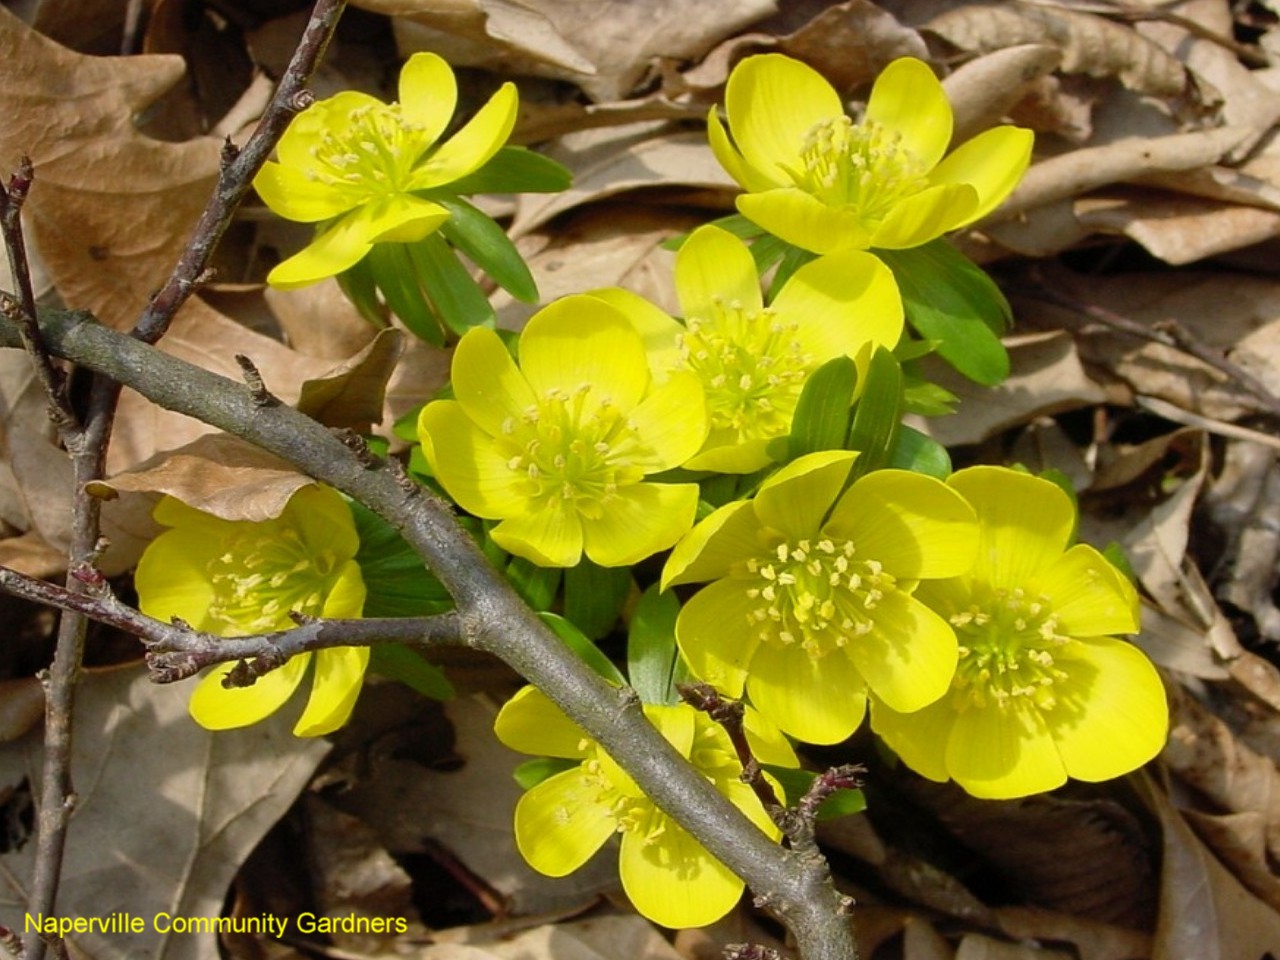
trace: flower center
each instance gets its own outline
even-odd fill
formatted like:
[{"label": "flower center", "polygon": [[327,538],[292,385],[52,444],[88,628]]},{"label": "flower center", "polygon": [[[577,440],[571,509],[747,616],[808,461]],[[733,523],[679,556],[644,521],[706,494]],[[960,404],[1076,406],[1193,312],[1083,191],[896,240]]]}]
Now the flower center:
[{"label": "flower center", "polygon": [[746,564],[746,574],[757,579],[757,584],[748,588],[748,596],[757,602],[747,620],[762,641],[786,644],[799,643],[815,660],[873,630],[873,612],[887,592],[897,589],[895,578],[884,571],[879,561],[856,559],[853,543],[824,538],[815,542],[805,539],[793,543],[779,543],[772,556],[749,559]]},{"label": "flower center", "polygon": [[710,316],[686,318],[687,329],[677,340],[683,366],[698,375],[706,390],[711,431],[730,431],[740,440],[776,437],[788,431],[803,383],[814,362],[797,338],[798,321],[780,319],[772,309],[746,310],[739,301],[725,302],[716,297]]},{"label": "flower center", "polygon": [[851,206],[867,225],[879,224],[896,204],[928,187],[927,171],[918,157],[902,143],[901,134],[868,121],[856,124],[847,116],[821,120],[806,133],[800,152],[802,169],[789,171],[796,186],[833,207]]},{"label": "flower center", "polygon": [[315,164],[306,171],[309,179],[331,187],[358,191],[372,197],[406,192],[414,167],[432,143],[423,126],[405,121],[400,104],[371,103],[351,109],[345,117],[333,116],[334,123],[326,123],[317,143],[309,149]]},{"label": "flower center", "polygon": [[227,635],[243,635],[293,627],[290,612],[315,617],[321,616],[330,578],[337,566],[337,558],[330,550],[318,554],[309,549],[295,529],[268,525],[268,531],[255,524],[256,529],[237,533],[230,538],[223,553],[209,562],[206,571],[214,590],[208,613],[226,626]]},{"label": "flower center", "polygon": [[1058,703],[1053,687],[1068,676],[1055,662],[1055,656],[1071,639],[1059,632],[1058,623],[1045,597],[1029,597],[1022,589],[990,591],[967,609],[949,618],[959,641],[959,660],[952,693],[957,709],[982,708],[993,704],[1004,710],[1021,702],[1047,711]]},{"label": "flower center", "polygon": [[502,424],[501,447],[510,470],[522,476],[526,498],[545,503],[559,499],[585,517],[595,520],[604,515],[606,503],[617,495],[618,488],[641,482],[646,471],[647,450],[637,435],[635,425],[617,409],[608,396],[592,396],[593,385],[584,384],[571,393],[551,389],[536,405],[530,407],[519,420],[513,417]]}]

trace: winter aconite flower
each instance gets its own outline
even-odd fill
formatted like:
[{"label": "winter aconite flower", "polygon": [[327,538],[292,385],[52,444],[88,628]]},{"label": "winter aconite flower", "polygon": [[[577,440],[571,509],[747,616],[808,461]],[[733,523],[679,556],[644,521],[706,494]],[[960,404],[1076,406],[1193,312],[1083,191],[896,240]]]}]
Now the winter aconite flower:
[{"label": "winter aconite flower", "polygon": [[701,452],[685,465],[692,469],[747,474],[770,463],[766,450],[770,440],[788,433],[799,396],[809,374],[831,358],[846,355],[859,360],[863,371],[875,346],[894,347],[903,331],[903,307],[891,271],[873,255],[851,250],[819,258],[799,268],[766,308],[754,260],[745,244],[731,234],[711,225],[694,231],[676,255],[675,284],[685,322],[681,324],[640,298],[618,291],[598,291],[626,312],[643,334],[662,376],[679,369],[693,372],[702,383],[707,399],[710,433]]},{"label": "winter aconite flower", "polygon": [[926,64],[910,57],[893,61],[877,78],[861,121],[847,117],[839,95],[821,75],[806,65],[779,53],[747,57],[732,70],[726,89],[727,133],[713,109],[709,117],[709,141],[719,162],[748,193],[737,199],[739,213],[790,244],[821,254],[848,248],[904,249],[917,246],[988,214],[1011,192],[1029,163],[1033,134],[1028,130],[1006,125],[983,132],[945,156],[952,135],[953,113],[940,83]]},{"label": "winter aconite flower", "polygon": [[530,319],[520,338],[518,366],[497,334],[481,327],[468,332],[458,344],[451,369],[455,400],[432,401],[421,412],[418,426],[424,452],[439,482],[462,508],[479,517],[500,521],[490,535],[504,549],[544,566],[576,566],[583,554],[601,566],[626,566],[672,545],[692,524],[699,494],[695,483],[651,483],[645,477],[679,466],[699,449],[706,435],[705,401],[697,379],[685,373],[654,384],[643,340],[624,316],[606,302],[585,294],[554,302]]},{"label": "winter aconite flower", "polygon": [[[330,618],[360,617],[366,592],[355,557],[359,543],[349,507],[334,490],[312,485],[295,492],[278,518],[261,521],[231,521],[197,510],[172,497],[165,497],[155,509],[155,520],[169,528],[146,548],[137,568],[136,583],[141,611],[160,620],[179,618],[197,630],[229,637],[284,630],[296,625],[290,614]],[[257,723],[281,707],[301,684],[309,664],[314,660],[314,679],[308,703],[293,732],[302,737],[329,733],[346,723],[358,696],[369,657],[368,647],[336,647],[299,655],[245,687],[226,688],[221,684],[227,668],[216,668],[199,680],[188,707],[195,720],[207,729],[227,729]]]},{"label": "winter aconite flower", "polygon": [[[539,872],[560,878],[579,868],[615,833],[621,834],[619,869],[624,890],[639,912],[660,925],[676,928],[705,926],[724,916],[737,902],[745,885],[676,822],[657,808],[608,754],[534,687],[526,687],[504,706],[495,723],[496,734],[507,747],[524,753],[578,761],[531,788],[518,803],[515,815],[516,844],[526,861]],[[781,836],[750,787],[739,779],[742,769],[725,730],[704,714],[683,703],[669,706],[645,704],[645,716],[689,762],[770,838]],[[788,767],[798,766],[794,752],[777,730],[755,711],[747,710],[744,726],[755,757],[763,763]]]},{"label": "winter aconite flower", "polygon": [[515,87],[508,82],[453,136],[439,143],[457,104],[457,85],[449,64],[433,53],[417,53],[406,62],[399,77],[399,103],[387,104],[361,92],[345,91],[309,106],[292,121],[277,146],[278,162],[267,162],[253,183],[266,205],[285,219],[311,223],[327,222],[310,245],[272,270],[267,282],[282,289],[301,286],[341,273],[361,260],[377,242],[411,243],[425,238],[449,218],[449,211],[429,196],[483,166],[504,145],[516,118],[518,99]]},{"label": "winter aconite flower", "polygon": [[922,585],[918,595],[950,620],[960,640],[960,660],[949,694],[913,714],[873,701],[872,726],[910,767],[934,781],[955,780],[970,793],[983,798],[1013,798],[1053,789],[1071,777],[1094,782],[1122,775],[1155,757],[1165,742],[1168,720],[1164,691],[1155,669],[1138,648],[1111,635],[1138,630],[1138,599],[1129,581],[1091,546],[1070,543],[1076,513],[1067,495],[1051,482],[1004,468],[985,466],[959,471],[948,483],[976,508],[979,526],[978,558],[970,574]]},{"label": "winter aconite flower", "polygon": [[955,576],[968,570],[974,555],[975,526],[972,507],[938,479],[899,470],[872,471],[845,489],[856,452],[826,451],[803,456],[780,469],[762,484],[753,500],[727,504],[703,520],[674,548],[663,573],[662,586],[713,580],[685,604],[676,623],[677,643],[694,674],[736,698],[745,687],[754,705],[788,734],[813,743],[837,742],[853,732],[864,717],[868,690],[905,713],[922,708],[946,692],[957,662],[956,636],[950,624],[911,595],[920,579]]}]

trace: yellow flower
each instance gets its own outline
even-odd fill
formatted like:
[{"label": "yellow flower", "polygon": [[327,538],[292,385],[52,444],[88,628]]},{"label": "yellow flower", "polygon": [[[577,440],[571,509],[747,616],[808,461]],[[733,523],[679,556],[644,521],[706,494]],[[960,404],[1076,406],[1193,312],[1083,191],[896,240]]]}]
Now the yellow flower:
[{"label": "yellow flower", "polygon": [[968,793],[985,798],[1013,798],[1053,789],[1070,777],[1097,782],[1129,772],[1154,757],[1164,744],[1168,725],[1167,704],[1157,671],[1138,648],[1111,635],[1138,631],[1138,599],[1130,582],[1091,546],[1070,543],[1076,514],[1068,496],[1053,483],[1005,468],[984,466],[957,472],[948,483],[976,508],[979,526],[979,556],[969,575],[922,585],[917,595],[949,619],[960,639],[960,660],[949,695],[912,714],[873,699],[872,726],[909,766],[934,781],[956,780]]},{"label": "yellow flower", "polygon": [[903,307],[891,271],[873,255],[851,250],[819,258],[797,269],[768,307],[764,306],[759,277],[748,247],[730,233],[711,225],[694,231],[676,255],[675,283],[684,319],[683,326],[641,298],[618,289],[595,292],[627,313],[644,337],[660,377],[681,369],[693,372],[701,382],[707,397],[710,433],[701,451],[685,465],[690,469],[737,473],[754,472],[771,462],[766,450],[770,440],[789,433],[796,404],[808,375],[825,362],[842,354],[856,359],[863,374],[875,346],[894,347],[903,331]]},{"label": "yellow flower", "polygon": [[746,689],[754,706],[790,735],[812,743],[830,743],[844,739],[858,727],[865,715],[867,690],[903,711],[917,710],[941,696],[948,688],[957,660],[956,637],[949,623],[912,596],[917,580],[963,574],[973,562],[975,529],[972,507],[937,479],[901,470],[872,471],[844,489],[856,452],[822,451],[793,460],[764,482],[753,500],[730,503],[705,518],[674,549],[663,572],[662,586],[713,580],[685,604],[676,623],[677,642],[693,674],[736,698]]},{"label": "yellow flower", "polygon": [[1013,126],[996,127],[973,138],[944,157],[952,135],[953,113],[941,85],[927,65],[911,57],[894,60],[877,79],[860,123],[846,116],[841,99],[827,81],[809,66],[778,53],[746,57],[731,73],[726,90],[727,133],[713,108],[709,116],[709,143],[722,166],[748,193],[737,198],[740,214],[788,243],[820,254],[852,248],[904,249],[917,246],[989,214],[1012,190],[1029,164],[1033,134]]},{"label": "yellow flower", "polygon": [[362,259],[378,242],[413,243],[433,232],[451,216],[431,195],[483,166],[503,146],[515,122],[519,97],[513,84],[505,83],[471,120],[441,145],[437,142],[452,119],[457,100],[456,80],[448,64],[436,54],[418,53],[405,62],[399,81],[400,103],[386,104],[361,92],[345,91],[314,104],[296,116],[277,145],[278,162],[266,162],[253,184],[268,207],[286,219],[302,222],[330,221],[307,248],[275,267],[268,276],[269,284],[283,288],[301,287],[344,271]]},{"label": "yellow flower", "polygon": [[[534,786],[518,802],[514,818],[517,847],[531,867],[551,877],[563,877],[585,864],[615,832],[621,834],[619,868],[624,891],[641,914],[663,926],[678,928],[705,926],[724,916],[737,902],[745,885],[676,822],[657,808],[608,754],[534,687],[526,687],[504,706],[494,723],[497,736],[507,747],[524,753],[580,761]],[[725,730],[702,713],[684,703],[673,705],[644,705],[645,716],[683,756],[772,840],[781,835],[750,787],[739,779],[742,770]],[[757,712],[748,708],[743,723],[755,757],[765,764],[795,768],[799,763],[785,738]]]},{"label": "yellow flower", "polygon": [[686,373],[654,385],[643,341],[625,317],[606,302],[588,295],[574,295],[549,305],[530,319],[520,338],[518,366],[497,334],[481,327],[469,331],[459,342],[451,365],[455,400],[433,401],[419,415],[419,433],[427,460],[443,488],[464,509],[479,517],[501,521],[491,531],[492,539],[507,551],[544,566],[571,567],[585,554],[600,566],[627,566],[672,545],[692,524],[699,494],[696,484],[647,482],[645,476],[677,467],[699,449],[706,435],[705,401],[696,379]]},{"label": "yellow flower", "polygon": [[[155,508],[155,520],[169,528],[145,549],[135,576],[141,611],[160,620],[181,619],[197,630],[229,637],[284,630],[296,625],[289,615],[294,612],[310,617],[351,618],[360,616],[366,591],[355,557],[359,544],[350,510],[339,494],[328,488],[311,485],[297,491],[277,518],[259,522],[226,520],[195,509],[169,496]],[[223,688],[224,667],[211,670],[197,683],[188,707],[195,720],[210,730],[230,729],[256,723],[280,708],[300,685],[313,656],[305,652],[246,687]],[[368,647],[335,647],[315,652],[315,676],[308,704],[293,730],[296,736],[317,736],[331,732],[346,723],[358,695],[369,658]]]}]

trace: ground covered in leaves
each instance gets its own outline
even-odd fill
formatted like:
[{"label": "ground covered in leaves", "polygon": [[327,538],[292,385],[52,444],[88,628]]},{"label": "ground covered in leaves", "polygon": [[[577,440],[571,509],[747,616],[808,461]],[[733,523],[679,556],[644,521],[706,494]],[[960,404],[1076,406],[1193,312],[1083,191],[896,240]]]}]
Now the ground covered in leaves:
[{"label": "ground covered in leaves", "polygon": [[[1252,960],[1280,956],[1280,619],[1276,591],[1280,536],[1280,243],[1280,29],[1270,0],[1095,3],[820,0],[456,0],[359,0],[347,14],[313,87],[319,96],[354,87],[385,97],[404,56],[433,49],[462,70],[464,104],[479,105],[502,79],[519,83],[522,112],[515,140],[552,154],[575,174],[569,192],[489,201],[532,266],[544,302],[569,292],[620,284],[674,308],[666,239],[732,209],[734,187],[705,146],[705,116],[738,58],[776,50],[810,63],[855,99],[890,59],[914,54],[940,69],[957,110],[957,141],[1005,117],[1037,131],[1036,162],[1011,200],[959,244],[996,277],[1014,305],[1010,378],[995,390],[973,386],[939,366],[936,377],[962,398],[957,413],[921,425],[950,449],[955,463],[1017,463],[1062,471],[1081,492],[1084,539],[1123,544],[1144,593],[1142,646],[1162,670],[1172,709],[1172,736],[1159,761],[1127,779],[1013,801],[983,803],[889,765],[868,734],[807,754],[811,766],[866,763],[868,812],[823,825],[839,885],[855,897],[860,946],[868,959]],[[382,936],[292,932],[284,939],[182,935],[75,938],[73,956],[218,957],[711,958],[730,941],[778,945],[779,930],[744,904],[715,928],[669,936],[628,910],[609,855],[562,881],[526,868],[511,843],[515,756],[491,736],[495,710],[520,682],[495,663],[451,654],[446,667],[461,696],[441,706],[387,682],[367,688],[351,725],[329,741],[291,738],[289,716],[230,734],[209,734],[187,719],[185,687],[149,684],[134,641],[98,630],[81,692],[75,777],[80,796],[59,903],[67,914],[403,916],[408,932]],[[12,0],[0,9],[0,172],[30,155],[38,177],[26,210],[41,294],[126,330],[169,270],[212,186],[224,137],[243,138],[293,49],[309,11],[295,0]],[[217,279],[181,312],[163,349],[237,378],[234,353],[249,354],[273,391],[330,425],[362,430],[410,412],[443,383],[448,356],[417,341],[405,349],[361,320],[330,283],[291,292],[263,289],[265,270],[308,236],[250,204],[219,251]],[[268,460],[225,456],[210,428],[126,394],[113,443],[103,568],[124,596],[160,492],[258,517],[280,507],[300,481]],[[64,574],[72,477],[23,354],[0,353],[0,563],[49,578]],[[20,922],[33,845],[31,784],[38,781],[42,692],[36,674],[49,660],[53,615],[0,596],[0,923]],[[499,323],[516,329],[533,309],[496,292]]]}]

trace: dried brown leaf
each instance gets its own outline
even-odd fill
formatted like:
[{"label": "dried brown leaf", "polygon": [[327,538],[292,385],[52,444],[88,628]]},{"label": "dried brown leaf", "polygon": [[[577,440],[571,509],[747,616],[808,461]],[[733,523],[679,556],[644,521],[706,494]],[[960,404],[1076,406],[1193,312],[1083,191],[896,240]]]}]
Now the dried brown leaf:
[{"label": "dried brown leaf", "polygon": [[217,169],[220,143],[211,137],[182,143],[161,143],[138,134],[132,119],[182,76],[182,60],[173,56],[89,57],[74,53],[30,30],[9,12],[0,7],[0,85],[6,92],[6,121],[0,128],[0,170],[12,171],[24,153],[32,159],[37,177],[25,209],[30,234],[65,302],[94,312],[104,323],[117,328],[127,327],[167,276],[211,188]]},{"label": "dried brown leaf", "polygon": [[1058,66],[1061,60],[1061,52],[1053,46],[1044,44],[1026,44],[994,51],[978,57],[963,65],[942,81],[954,113],[953,143],[963,143],[975,134],[998,124],[1023,97]]},{"label": "dried brown leaf", "polygon": [[296,408],[328,427],[347,429],[359,433],[367,433],[382,421],[388,381],[395,371],[403,350],[404,336],[397,330],[387,329],[382,331],[356,355],[321,377],[302,382]]},{"label": "dried brown leaf", "polygon": [[1103,923],[1087,916],[1069,914],[1029,907],[1002,907],[994,911],[1001,930],[1011,936],[1026,940],[1065,942],[1073,945],[1081,960],[1147,960],[1151,952],[1151,937],[1149,933],[1121,926]]},{"label": "dried brown leaf", "polygon": [[[143,932],[126,936],[97,933],[73,934],[67,941],[74,955],[106,960],[127,960],[143,956],[164,960],[206,960],[219,955],[213,934],[159,932],[150,921],[160,911],[179,917],[218,917],[235,869],[295,799],[329,749],[321,739],[294,738],[290,732],[301,703],[247,729],[213,733],[196,725],[187,714],[188,685],[156,686],[140,668],[88,673],[77,688],[77,717],[82,735],[76,737],[72,756],[78,799],[58,897],[58,916],[106,918],[117,912],[146,919]],[[0,746],[0,787],[39,781],[43,750],[38,730],[17,742]],[[22,917],[36,844],[31,843],[3,857],[0,909],[7,917]]]},{"label": "dried brown leaf", "polygon": [[0,678],[0,743],[7,743],[18,739],[23,736],[41,721],[44,715],[45,701],[43,686],[40,680],[34,677]]},{"label": "dried brown leaf", "polygon": [[804,61],[824,75],[840,93],[848,93],[859,86],[867,84],[891,61],[904,55],[928,60],[927,46],[917,31],[905,26],[890,12],[869,0],[847,0],[820,11],[812,20],[777,42],[776,51]]},{"label": "dried brown leaf", "polygon": [[1183,815],[1191,827],[1246,887],[1273,910],[1280,911],[1280,880],[1270,866],[1267,848],[1268,816],[1257,811],[1222,815],[1213,815],[1185,809]]},{"label": "dried brown leaf", "polygon": [[1147,95],[1170,98],[1182,96],[1194,87],[1194,79],[1181,62],[1131,28],[1087,13],[1024,3],[974,3],[957,7],[931,19],[924,27],[962,50],[984,53],[1028,43],[1053,45],[1062,51],[1062,70],[1099,77],[1117,77],[1127,86]]}]

